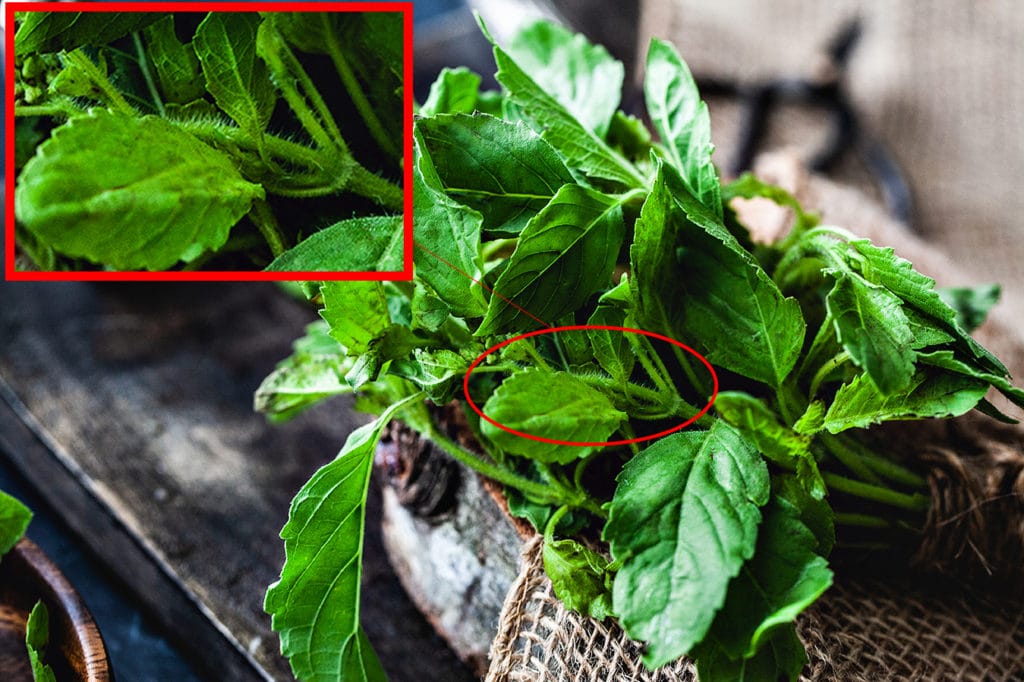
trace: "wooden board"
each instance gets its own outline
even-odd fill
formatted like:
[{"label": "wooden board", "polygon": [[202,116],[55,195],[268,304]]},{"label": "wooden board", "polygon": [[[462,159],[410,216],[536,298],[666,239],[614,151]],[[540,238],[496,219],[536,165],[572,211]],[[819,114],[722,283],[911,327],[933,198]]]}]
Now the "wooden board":
[{"label": "wooden board", "polygon": [[[209,675],[218,680],[292,679],[261,606],[266,586],[277,577],[284,554],[277,533],[285,521],[291,496],[317,467],[334,457],[347,432],[363,419],[336,402],[316,409],[287,424],[272,426],[252,412],[252,392],[316,313],[267,284],[150,284],[4,283],[0,285],[0,448],[62,514],[69,524],[188,649]],[[469,676],[405,597],[384,558],[378,532],[379,496],[373,489],[364,578],[363,622],[393,680],[462,680]]]}]

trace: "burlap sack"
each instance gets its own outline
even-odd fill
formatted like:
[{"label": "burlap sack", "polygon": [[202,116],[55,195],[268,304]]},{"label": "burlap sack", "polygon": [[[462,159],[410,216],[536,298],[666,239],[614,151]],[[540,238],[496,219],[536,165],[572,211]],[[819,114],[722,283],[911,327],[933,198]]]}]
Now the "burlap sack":
[{"label": "burlap sack", "polygon": [[[815,681],[876,682],[887,680],[1019,680],[1024,678],[1024,632],[1020,625],[1022,601],[994,604],[989,598],[937,591],[907,590],[905,585],[876,581],[841,581],[798,620],[798,631],[811,659],[802,679]],[[543,568],[539,536],[524,546],[523,567],[504,604],[498,635],[491,649],[491,666],[485,682],[695,682],[696,672],[693,663],[685,658],[652,672],[642,667],[638,648],[616,625],[599,623],[567,610],[555,596]]]},{"label": "burlap sack", "polygon": [[[1024,680],[1024,592],[1020,588],[1024,574],[1024,429],[973,416],[951,421],[901,425],[887,434],[887,447],[926,462],[933,502],[921,543],[910,558],[895,559],[884,576],[865,577],[857,565],[837,565],[836,585],[798,621],[798,631],[811,659],[803,679],[819,681],[938,680]],[[525,544],[521,572],[505,600],[486,682],[693,681],[697,673],[686,658],[652,673],[641,666],[638,649],[616,625],[600,623],[566,610],[553,593],[543,569],[539,538]],[[826,222],[842,225],[881,244],[892,245],[920,269],[948,286],[964,276],[948,258],[887,218],[879,206],[856,191],[807,174],[792,155],[764,157],[758,166],[759,176],[793,190],[806,206],[820,208]],[[1011,326],[992,319],[976,334],[1006,361],[1016,376],[1024,376],[1024,343]],[[765,238],[788,225],[789,215],[764,201],[745,206],[746,219]]]},{"label": "burlap sack", "polygon": [[[866,132],[884,144],[905,170],[914,193],[914,228],[920,236],[955,256],[970,283],[1003,282],[1007,293],[999,307],[1024,330],[1024,195],[1019,186],[1024,173],[1024,8],[1019,0],[938,0],[920,1],[864,0],[714,0],[643,0],[639,51],[644,54],[651,35],[668,39],[675,43],[698,79],[723,79],[749,84],[766,79],[809,77],[820,63],[819,53],[847,21],[859,16],[864,30],[850,57],[845,87]],[[821,110],[785,110],[772,119],[770,148],[794,144],[806,152],[822,142]],[[733,101],[718,97],[710,102],[717,163],[727,168],[734,153],[739,118]],[[833,178],[866,191],[874,188],[854,152],[841,164]]]}]

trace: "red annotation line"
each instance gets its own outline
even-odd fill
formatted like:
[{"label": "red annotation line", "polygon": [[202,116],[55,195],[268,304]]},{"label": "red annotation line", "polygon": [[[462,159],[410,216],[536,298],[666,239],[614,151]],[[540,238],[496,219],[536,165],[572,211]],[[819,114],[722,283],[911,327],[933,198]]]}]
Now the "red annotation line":
[{"label": "red annotation line", "polygon": [[486,291],[495,296],[537,322],[546,327],[553,328],[553,326],[538,317],[493,289],[480,280],[474,277],[414,240],[415,246],[473,282],[477,284]]}]

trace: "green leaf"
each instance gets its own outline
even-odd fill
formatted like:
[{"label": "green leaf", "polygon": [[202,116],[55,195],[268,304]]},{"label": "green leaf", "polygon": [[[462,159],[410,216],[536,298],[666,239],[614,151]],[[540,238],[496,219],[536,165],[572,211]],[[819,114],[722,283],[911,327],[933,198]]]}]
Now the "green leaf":
[{"label": "green leaf", "polygon": [[[609,375],[617,380],[624,382],[629,380],[636,362],[636,356],[630,344],[625,332],[589,329],[587,333],[594,358]],[[609,305],[599,305],[586,324],[598,326],[625,326],[625,312],[620,308]]]},{"label": "green leaf", "polygon": [[379,272],[394,272],[403,270],[404,239],[403,216],[374,216],[342,220],[320,230],[279,256],[266,267],[266,271]]},{"label": "green leaf", "polygon": [[911,349],[914,339],[906,315],[902,312],[900,299],[884,287],[872,284],[853,274],[836,273],[836,282],[826,298],[826,304],[841,343],[855,364],[863,369],[882,394],[891,395],[904,391],[914,374],[914,360],[917,354]]},{"label": "green leaf", "polygon": [[648,643],[643,659],[650,669],[678,658],[704,639],[715,615],[725,602],[728,584],[754,552],[761,517],[758,507],[768,502],[769,482],[767,467],[752,444],[725,422],[716,421],[709,431],[677,433],[657,441],[627,463],[619,477],[603,537],[610,543],[612,558],[622,563],[614,582],[613,606],[630,638]]},{"label": "green leaf", "polygon": [[56,677],[51,667],[44,662],[45,651],[49,640],[49,618],[48,611],[44,602],[40,600],[33,606],[26,623],[26,631],[25,640],[34,682],[56,682]]},{"label": "green leaf", "polygon": [[573,116],[569,111],[535,82],[517,63],[510,55],[497,45],[481,24],[482,30],[494,46],[495,61],[498,67],[497,79],[505,89],[507,100],[520,107],[522,112],[542,135],[566,160],[571,167],[581,170],[590,177],[606,179],[632,187],[643,187],[647,181],[631,164]]},{"label": "green leaf", "polygon": [[260,139],[272,115],[277,95],[266,65],[257,57],[256,44],[257,33],[261,20],[259,14],[252,12],[210,12],[197,29],[193,42],[196,54],[201,64],[207,88],[220,108],[254,139]]},{"label": "green leaf", "polygon": [[636,223],[634,241],[630,251],[633,274],[632,285],[637,305],[632,317],[641,328],[664,333],[700,350],[711,363],[777,387],[793,368],[803,344],[805,325],[797,300],[785,297],[749,252],[742,248],[716,217],[688,193],[672,168],[660,163],[657,179]]},{"label": "green leaf", "polygon": [[364,353],[369,350],[371,342],[381,337],[391,324],[384,288],[380,282],[360,281],[332,281],[323,283],[321,290],[324,306],[320,313],[322,318],[330,325],[330,335],[344,347],[349,355],[356,355]]},{"label": "green leaf", "polygon": [[796,471],[798,480],[815,499],[823,499],[827,491],[818,468],[817,463],[809,449],[811,438],[793,431],[782,424],[776,414],[760,400],[746,393],[732,391],[720,392],[715,400],[714,406],[723,419],[741,431],[750,441],[754,443],[765,457],[781,465]]},{"label": "green leaf", "polygon": [[816,539],[815,553],[828,558],[835,544],[835,532],[834,513],[826,499],[816,499],[809,494],[804,485],[799,482],[794,474],[779,474],[772,477],[773,495],[780,499],[784,499],[787,503],[799,511],[800,520],[812,533]]},{"label": "green leaf", "polygon": [[535,328],[539,322],[524,313],[522,308],[541,320],[554,320],[577,309],[593,294],[608,287],[623,237],[624,230],[621,201],[571,183],[562,187],[546,206],[524,228],[506,268],[497,279],[486,315],[476,332],[478,336]]},{"label": "green leaf", "polygon": [[469,114],[475,112],[481,77],[464,66],[453,69],[445,67],[440,73],[432,85],[427,99],[420,108],[419,115],[425,117],[431,117],[440,114]]},{"label": "green leaf", "polygon": [[797,682],[808,659],[803,645],[792,626],[787,628],[780,628],[771,634],[767,643],[753,657],[736,659],[729,657],[720,646],[713,642],[704,643],[698,652],[697,667],[700,682],[779,682],[783,679],[787,682]]},{"label": "green leaf", "polygon": [[556,100],[578,121],[600,138],[604,138],[619,104],[624,77],[624,67],[608,53],[604,47],[591,44],[582,34],[576,34],[554,23],[538,21],[520,31],[508,47],[508,52],[516,62],[542,89]]},{"label": "green leaf", "polygon": [[393,404],[374,421],[353,431],[336,459],[319,469],[293,499],[288,521],[280,533],[285,542],[285,560],[280,579],[267,590],[264,608],[272,616],[271,627],[280,634],[282,654],[288,658],[294,675],[305,682],[383,682],[386,677],[359,623],[362,541],[365,529],[365,504],[375,448],[387,423],[403,407],[423,397],[418,394]]},{"label": "green leaf", "polygon": [[754,555],[743,567],[742,571],[730,584],[726,601],[716,618],[709,634],[731,658],[751,658],[767,643],[776,628],[790,626],[796,617],[816,600],[831,586],[833,574],[829,569],[827,560],[816,553],[817,539],[801,520],[797,508],[780,498],[776,498],[765,510]]},{"label": "green leaf", "polygon": [[926,315],[938,321],[990,371],[1004,376],[1009,375],[1006,367],[967,333],[956,320],[956,311],[944,302],[934,287],[934,280],[914,270],[910,262],[897,256],[892,248],[883,248],[872,245],[869,240],[861,239],[849,243],[861,258],[858,264],[860,271],[868,281],[885,287],[904,301]]},{"label": "green leaf", "polygon": [[651,42],[647,59],[644,87],[647,109],[671,160],[689,191],[718,218],[722,218],[722,204],[718,174],[711,158],[714,150],[710,135],[710,120],[707,106],[701,99],[695,82],[687,66],[671,44],[655,38]]},{"label": "green leaf", "polygon": [[32,518],[32,513],[26,506],[12,496],[0,491],[0,558],[12,549],[24,534]]},{"label": "green leaf", "polygon": [[329,336],[327,324],[321,321],[307,326],[307,335],[295,342],[295,352],[288,358],[278,364],[276,369],[257,388],[254,399],[254,409],[265,414],[273,421],[284,421],[315,404],[336,395],[351,393],[353,388],[344,380],[345,375],[351,368],[353,361],[345,356],[345,349],[334,339]]},{"label": "green leaf", "polygon": [[205,93],[204,83],[201,77],[201,67],[192,44],[184,44],[179,41],[175,33],[175,23],[173,15],[167,15],[145,29],[146,53],[155,70],[161,94],[165,103],[186,104],[202,97]]},{"label": "green leaf", "polygon": [[825,417],[824,428],[831,433],[837,433],[850,428],[861,428],[884,421],[958,416],[972,409],[984,396],[988,388],[987,382],[960,375],[937,371],[918,370],[903,393],[885,396],[862,374],[857,375],[852,381],[840,387]]},{"label": "green leaf", "polygon": [[61,50],[69,51],[85,45],[102,46],[129,34],[142,29],[165,16],[161,13],[135,12],[46,12],[31,11],[17,13],[24,20],[15,34],[15,51],[19,56],[35,52],[57,52]]},{"label": "green leaf", "polygon": [[444,348],[435,350],[414,349],[412,359],[395,361],[392,365],[389,372],[405,378],[424,391],[429,399],[438,405],[444,405],[450,402],[462,387],[462,380],[473,358]]},{"label": "green leaf", "polygon": [[548,143],[521,123],[510,123],[491,116],[456,114],[417,120],[416,129],[433,165],[440,183],[439,188],[452,198],[482,213],[484,230],[518,233],[535,214],[548,203],[562,185],[574,182],[573,177]]},{"label": "green leaf", "polygon": [[16,217],[41,240],[68,256],[85,258],[119,269],[163,270],[192,254],[224,245],[231,228],[249,209],[254,199],[265,197],[261,186],[246,182],[228,157],[166,121],[150,116],[131,118],[95,108],[89,115],[73,119],[56,130],[18,177],[15,199]]},{"label": "green leaf", "polygon": [[[607,441],[627,415],[616,409],[604,393],[568,373],[536,370],[517,373],[504,380],[482,407],[485,415],[507,427],[526,434],[559,441],[600,443]],[[481,426],[484,435],[502,450],[542,462],[564,464],[593,453],[598,446],[573,446],[542,442],[515,435],[484,421]]]},{"label": "green leaf", "polygon": [[953,351],[945,350],[940,350],[929,353],[924,353],[919,356],[921,363],[949,371],[986,382],[1002,393],[1014,404],[1024,409],[1024,389],[1013,386],[1004,376],[992,374],[960,360],[955,358]]},{"label": "green leaf", "polygon": [[968,332],[975,330],[983,323],[992,307],[1000,300],[1001,288],[998,284],[991,284],[974,287],[960,287],[936,289],[936,292],[945,303],[955,311],[955,318],[957,323]]},{"label": "green leaf", "polygon": [[608,560],[580,543],[570,539],[555,540],[545,534],[543,549],[543,560],[545,571],[551,581],[554,592],[567,608],[600,621],[612,616],[611,575]]},{"label": "green leaf", "polygon": [[441,300],[448,304],[454,313],[470,317],[482,316],[486,307],[479,288],[469,285],[483,277],[480,249],[481,214],[453,200],[445,194],[430,155],[425,149],[420,131],[417,127],[414,131],[414,261],[417,278],[431,287]]}]

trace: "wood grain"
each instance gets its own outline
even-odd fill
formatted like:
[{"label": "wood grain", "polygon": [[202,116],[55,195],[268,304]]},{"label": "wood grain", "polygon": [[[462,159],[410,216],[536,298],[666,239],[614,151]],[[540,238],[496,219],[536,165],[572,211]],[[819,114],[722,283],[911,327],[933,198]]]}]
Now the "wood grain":
[{"label": "wood grain", "polygon": [[11,682],[32,681],[32,675],[25,644],[26,621],[36,601],[42,600],[49,612],[49,636],[45,660],[53,669],[57,679],[78,682],[109,682],[113,679],[103,641],[94,621],[81,598],[61,572],[33,542],[23,538],[0,564],[0,668],[4,679]]},{"label": "wood grain", "polygon": [[[252,393],[261,380],[283,358],[315,312],[267,284],[95,285],[72,283],[2,283],[0,295],[0,448],[143,604],[152,610],[212,680],[293,679],[261,605],[267,585],[277,578],[284,555],[278,536],[292,496],[316,468],[334,457],[348,432],[364,419],[340,402],[319,407],[287,424],[272,426],[252,411]],[[371,516],[366,540],[363,621],[393,680],[468,680],[464,669],[403,594],[382,552],[376,520]],[[375,489],[369,513],[380,513]]]}]

